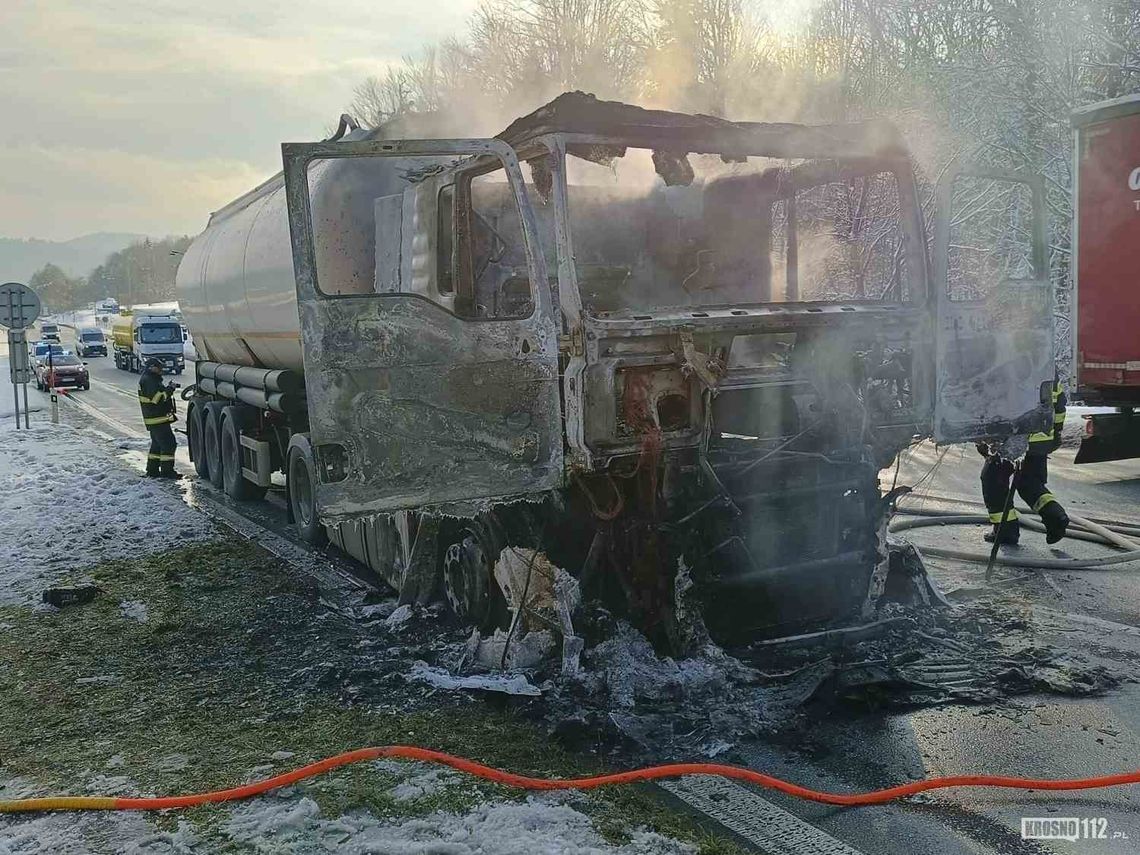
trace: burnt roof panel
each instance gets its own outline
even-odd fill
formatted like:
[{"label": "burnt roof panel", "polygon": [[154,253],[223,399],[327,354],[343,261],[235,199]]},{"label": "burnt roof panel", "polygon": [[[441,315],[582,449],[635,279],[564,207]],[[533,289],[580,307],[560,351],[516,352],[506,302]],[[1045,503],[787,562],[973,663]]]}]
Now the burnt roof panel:
[{"label": "burnt roof panel", "polygon": [[583,92],[568,92],[511,123],[498,137],[517,149],[546,134],[572,134],[627,140],[632,144],[681,152],[745,152],[785,157],[905,157],[907,153],[902,137],[892,123],[881,121],[828,125],[809,125],[786,123],[737,122],[707,115],[649,109],[614,101],[604,101]]}]

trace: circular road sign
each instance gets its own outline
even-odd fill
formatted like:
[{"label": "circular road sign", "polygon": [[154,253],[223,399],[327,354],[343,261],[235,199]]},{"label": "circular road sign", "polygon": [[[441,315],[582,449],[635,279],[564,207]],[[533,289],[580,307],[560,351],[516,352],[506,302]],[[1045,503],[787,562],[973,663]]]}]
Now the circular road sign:
[{"label": "circular road sign", "polygon": [[0,326],[16,329],[25,328],[33,324],[40,314],[41,306],[40,300],[36,293],[23,284],[12,282],[0,285]]}]

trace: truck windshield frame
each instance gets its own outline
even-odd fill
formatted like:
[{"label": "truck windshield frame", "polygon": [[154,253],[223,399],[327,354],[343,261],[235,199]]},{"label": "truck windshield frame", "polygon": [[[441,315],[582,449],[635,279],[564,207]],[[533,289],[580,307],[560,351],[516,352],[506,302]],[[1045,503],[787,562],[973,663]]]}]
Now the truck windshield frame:
[{"label": "truck windshield frame", "polygon": [[[624,156],[629,149],[643,149],[663,155],[656,179],[658,186],[666,187],[661,174],[672,172],[669,180],[684,179],[686,158],[711,154],[730,164],[753,158],[781,159],[789,162],[826,161],[843,162],[876,174],[889,174],[893,177],[898,207],[897,223],[905,288],[892,291],[888,300],[843,298],[841,302],[899,306],[916,308],[927,305],[932,296],[926,232],[912,164],[906,150],[884,145],[869,135],[866,140],[831,139],[809,127],[792,126],[786,138],[766,133],[739,133],[730,146],[714,135],[705,138],[690,136],[673,148],[665,137],[635,134],[608,135],[555,132],[535,138],[519,148],[519,158],[532,165],[543,159],[551,175],[558,262],[558,285],[564,315],[575,318],[588,304],[582,291],[575,259],[578,253],[572,226],[573,184],[568,178],[574,160],[584,157],[598,164]],[[816,302],[799,299],[779,303],[786,311],[808,312]],[[765,304],[757,300],[721,301],[722,305]],[[670,308],[663,302],[646,309]],[[701,266],[693,263],[693,273]]]},{"label": "truck windshield frame", "polygon": [[860,159],[741,158],[732,163],[710,154],[673,155],[632,146],[623,155],[596,162],[591,151],[567,156],[569,231],[574,242],[574,260],[583,303],[607,310],[644,309],[690,305],[822,302],[903,302],[908,292],[905,242],[898,178],[891,165]]},{"label": "truck windshield frame", "polygon": [[181,344],[182,340],[181,325],[174,323],[146,323],[138,327],[139,342],[143,344]]}]

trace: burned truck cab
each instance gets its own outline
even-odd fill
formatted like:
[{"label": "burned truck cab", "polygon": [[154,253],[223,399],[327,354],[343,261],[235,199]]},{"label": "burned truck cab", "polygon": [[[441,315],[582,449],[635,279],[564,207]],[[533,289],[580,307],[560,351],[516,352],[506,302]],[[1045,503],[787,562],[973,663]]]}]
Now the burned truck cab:
[{"label": "burned truck cab", "polygon": [[562,370],[569,472],[604,527],[607,573],[620,575],[643,627],[668,616],[678,562],[693,579],[709,625],[720,639],[748,639],[849,613],[864,603],[880,545],[878,471],[916,436],[930,433],[934,353],[925,240],[909,159],[894,129],[881,124],[805,129],[741,124],[598,104],[555,104],[529,131],[548,131],[528,145],[519,122],[503,135],[544,183],[557,248],[559,301],[566,330]]},{"label": "burned truck cab", "polygon": [[[318,464],[317,504],[334,540],[363,542],[367,559],[400,590],[414,577],[421,595],[441,585],[455,610],[486,624],[496,595],[493,565],[503,547],[538,548],[656,638],[683,647],[678,612],[699,605],[715,639],[736,642],[850,617],[874,601],[885,562],[885,511],[877,473],[917,438],[953,441],[1012,433],[1048,418],[1037,385],[1052,375],[1050,302],[1038,276],[1010,277],[971,259],[933,263],[910,161],[899,133],[883,122],[819,127],[740,122],[637,108],[571,92],[514,123],[494,140],[373,140],[283,147],[310,427]],[[939,284],[971,275],[1003,283],[966,296]],[[341,170],[338,187],[320,183],[330,161],[361,157],[368,165]],[[1041,247],[1039,188],[1032,188],[1032,254]],[[937,221],[934,236],[947,257],[954,220]],[[996,310],[1011,328],[979,323]]]}]

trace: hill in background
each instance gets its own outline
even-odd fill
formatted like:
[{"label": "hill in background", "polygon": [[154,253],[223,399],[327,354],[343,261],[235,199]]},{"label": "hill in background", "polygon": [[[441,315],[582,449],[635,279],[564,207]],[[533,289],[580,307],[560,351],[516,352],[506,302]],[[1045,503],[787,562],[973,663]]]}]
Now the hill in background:
[{"label": "hill in background", "polygon": [[17,239],[0,237],[0,281],[16,281],[26,283],[35,271],[50,263],[55,264],[71,276],[85,276],[94,268],[105,261],[109,255],[126,247],[132,243],[143,239],[145,235],[125,233],[95,233],[64,241],[54,241],[35,239]]}]

